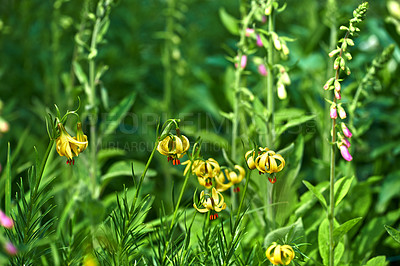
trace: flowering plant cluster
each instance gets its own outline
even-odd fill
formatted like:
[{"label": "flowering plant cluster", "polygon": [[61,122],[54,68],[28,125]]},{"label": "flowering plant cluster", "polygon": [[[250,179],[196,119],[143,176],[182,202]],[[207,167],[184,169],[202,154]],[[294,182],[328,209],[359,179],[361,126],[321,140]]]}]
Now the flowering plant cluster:
[{"label": "flowering plant cluster", "polygon": [[[336,56],[334,63],[335,76],[328,79],[323,88],[326,90],[330,90],[334,92],[334,96],[333,101],[327,100],[331,104],[330,109],[330,116],[333,120],[333,128],[339,125],[336,121],[338,118],[338,113],[341,120],[346,119],[347,115],[345,110],[341,102],[342,98],[341,93],[341,86],[340,71],[344,71],[349,76],[351,72],[350,69],[347,65],[346,60],[350,61],[352,59],[352,55],[348,50],[348,46],[354,46],[354,41],[349,37],[355,35],[356,32],[361,31],[355,25],[364,19],[369,4],[365,2],[358,7],[353,13],[354,17],[350,21],[348,27],[342,25],[339,29],[346,31],[345,36],[339,41],[342,47],[338,47],[329,53],[330,58]],[[353,159],[349,152],[350,144],[349,140],[352,136],[352,134],[345,123],[341,121],[340,126],[342,133],[337,132],[337,141],[336,143],[340,151],[342,156],[345,160],[350,161]],[[334,131],[332,131],[333,138],[335,140]]]}]

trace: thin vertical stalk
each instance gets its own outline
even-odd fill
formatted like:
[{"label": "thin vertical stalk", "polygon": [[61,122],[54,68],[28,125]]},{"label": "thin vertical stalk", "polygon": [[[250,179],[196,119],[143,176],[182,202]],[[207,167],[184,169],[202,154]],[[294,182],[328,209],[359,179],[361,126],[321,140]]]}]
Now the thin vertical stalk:
[{"label": "thin vertical stalk", "polygon": [[233,86],[234,94],[234,106],[233,110],[234,116],[232,128],[232,145],[231,143],[232,149],[231,156],[235,161],[237,155],[236,144],[238,135],[239,119],[239,108],[241,97],[240,87],[241,83],[241,76],[243,69],[241,66],[241,60],[244,53],[243,49],[245,48],[245,38],[246,38],[245,34],[252,17],[256,10],[253,6],[250,11],[242,20],[243,21],[242,26],[240,33],[240,38],[238,44],[238,54],[237,52],[238,61],[235,73],[234,88]]},{"label": "thin vertical stalk", "polygon": [[[89,83],[90,91],[89,100],[89,104],[92,109],[90,119],[90,135],[91,141],[90,140],[91,169],[91,175],[93,188],[92,192],[94,196],[96,196],[97,176],[97,140],[96,127],[98,112],[96,104],[96,95],[95,72],[95,59],[90,57],[89,62]],[[93,29],[90,47],[90,52],[95,51],[97,43],[97,36],[99,28],[100,22],[100,18],[97,18]]]},{"label": "thin vertical stalk", "polygon": [[[267,58],[268,68],[269,70],[266,83],[267,95],[266,93],[267,99],[268,120],[267,127],[267,145],[270,149],[274,149],[275,136],[274,113],[275,105],[274,98],[275,100],[274,87],[274,78],[273,74],[274,56],[274,52],[273,41],[270,37],[268,43]],[[275,221],[273,206],[273,192],[274,186],[267,186],[267,221],[270,221],[270,227],[275,228],[274,220]],[[274,29],[274,11],[268,16],[268,31],[273,33]]]},{"label": "thin vertical stalk", "polygon": [[[334,144],[331,144],[330,173],[330,203],[329,216],[328,214],[329,220],[329,246],[330,244],[329,251],[329,264],[330,266],[334,266],[334,242],[333,238],[334,224],[334,205],[335,207],[334,199],[335,167],[335,158],[336,148]],[[332,119],[332,143],[336,143],[336,119]],[[334,98],[334,102],[336,103],[336,98]]]},{"label": "thin vertical stalk", "polygon": [[[183,196],[184,191],[187,185],[189,178],[191,174],[191,171],[188,171],[186,174],[184,182],[181,189],[180,194],[177,201],[169,229],[169,233],[170,233],[174,225],[179,207],[181,201]],[[163,258],[163,262],[165,260],[170,243],[169,239],[164,250]],[[189,169],[193,168],[192,167],[192,162],[193,164],[192,160],[189,165]]]},{"label": "thin vertical stalk", "polygon": [[[272,38],[269,38],[268,45],[268,49],[267,53],[268,57],[267,59],[269,71],[267,78],[267,105],[268,113],[269,117],[267,125],[268,130],[267,135],[267,144],[270,149],[274,148],[275,131],[274,118],[274,78],[273,74],[274,54],[274,49],[272,41]],[[274,12],[268,16],[268,28],[269,32],[274,31]]]},{"label": "thin vertical stalk", "polygon": [[247,171],[246,174],[246,181],[245,186],[243,191],[243,195],[240,202],[237,212],[235,223],[234,229],[235,228],[236,228],[239,222],[239,218],[241,210],[243,206],[244,200],[245,199],[247,190],[251,175],[252,171]]},{"label": "thin vertical stalk", "polygon": [[[331,131],[332,137],[330,165],[330,205],[328,218],[329,220],[329,241],[330,245],[329,250],[329,265],[334,266],[334,248],[335,250],[333,236],[334,226],[334,222],[335,218],[334,213],[335,202],[334,201],[334,194],[335,172],[335,155],[336,149],[335,145],[336,139],[336,119],[332,119],[332,126]],[[340,67],[338,67],[335,74],[335,82],[339,80]],[[347,31],[345,37],[342,39],[344,44],[349,35],[349,31]],[[341,57],[343,53],[343,43],[342,45],[340,51],[339,57]],[[334,95],[333,100],[334,105],[336,105],[337,101],[336,97]]]},{"label": "thin vertical stalk", "polygon": [[166,34],[164,52],[163,58],[164,72],[164,111],[166,112],[170,111],[172,94],[172,90],[173,68],[171,64],[172,44],[172,40],[174,33],[174,23],[173,10],[175,10],[175,0],[167,0],[167,9],[166,30]]},{"label": "thin vertical stalk", "polygon": [[12,179],[11,170],[11,161],[10,152],[11,154],[10,146],[10,142],[8,142],[7,160],[6,171],[6,175],[5,194],[5,213],[6,215],[10,215],[11,207],[11,183]]}]

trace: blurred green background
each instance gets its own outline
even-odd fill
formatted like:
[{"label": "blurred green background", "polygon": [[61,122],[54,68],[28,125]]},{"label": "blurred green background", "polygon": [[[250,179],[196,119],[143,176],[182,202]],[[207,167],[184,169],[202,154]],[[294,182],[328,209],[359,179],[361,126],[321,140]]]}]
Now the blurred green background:
[{"label": "blurred green background", "polygon": [[[164,106],[165,70],[162,60],[165,43],[163,36],[170,13],[167,1],[156,0],[138,1],[121,0],[113,6],[110,16],[110,27],[101,46],[96,61],[109,67],[99,86],[105,88],[97,95],[100,102],[99,123],[109,123],[105,115],[127,95],[136,92],[135,102],[115,132],[102,140],[101,149],[119,148],[125,152],[106,160],[100,171],[105,174],[115,162],[125,160],[146,161],[152,148],[158,117],[163,121],[170,117],[182,118],[182,131],[194,141],[200,134],[205,142],[204,151],[211,157],[222,159],[222,147],[229,150],[231,123],[220,114],[231,111],[228,78],[234,67],[225,57],[235,55],[237,38],[223,26],[219,14],[222,8],[235,17],[239,17],[239,1],[221,0],[185,0],[175,1],[177,36],[172,64],[172,98],[168,106]],[[74,75],[71,62],[76,59],[75,35],[81,26],[83,1],[2,0],[0,7],[0,98],[3,104],[0,117],[9,123],[9,130],[0,134],[0,164],[6,165],[7,143],[11,143],[11,150],[19,149],[13,163],[13,175],[16,181],[35,159],[33,145],[43,154],[48,142],[46,131],[45,117],[48,112],[54,112],[53,105],[57,104],[61,110],[73,109],[77,104],[77,96],[81,97],[83,107],[86,102],[83,89]],[[365,214],[374,218],[399,209],[400,183],[400,72],[399,68],[400,56],[400,7],[390,1],[371,1],[367,17],[361,26],[361,34],[355,39],[356,45],[352,49],[353,61],[349,64],[353,74],[343,82],[344,97],[353,95],[372,61],[390,44],[396,45],[393,57],[367,86],[360,98],[361,104],[353,115],[352,126],[356,133],[352,143],[353,163],[345,165],[340,159],[339,174],[355,175],[360,182],[372,176],[380,176],[381,180],[371,186],[371,209]],[[283,113],[286,108],[301,108],[307,114],[316,114],[316,119],[285,131],[281,140],[283,147],[295,140],[298,134],[305,136],[305,148],[299,177],[316,183],[329,179],[323,175],[326,166],[322,160],[321,143],[326,140],[321,137],[321,129],[318,125],[323,104],[322,87],[328,77],[327,72],[329,65],[328,51],[330,34],[328,22],[333,10],[327,10],[325,1],[309,0],[300,1],[288,0],[286,10],[277,16],[276,29],[277,33],[296,39],[288,44],[291,53],[285,64],[288,68],[292,83],[288,88],[288,98],[276,105]],[[180,182],[181,170],[167,165],[164,157],[157,154],[151,166],[155,170],[145,182],[145,191],[157,196],[149,219],[156,217],[161,200],[171,210],[170,198],[172,182]],[[337,1],[337,25],[345,24],[360,1]],[[392,256],[399,254],[400,248],[382,233],[378,238],[377,254]],[[110,182],[101,195],[101,199],[132,184],[131,177],[124,176]],[[261,97],[262,91],[259,84],[249,77],[249,86],[255,95]],[[191,202],[192,189],[183,197],[187,203]],[[299,195],[307,190],[298,181]],[[89,134],[87,117],[83,129]],[[256,67],[249,64],[249,70],[256,73]],[[398,227],[399,222],[397,218],[391,223]],[[350,203],[347,207],[349,212],[354,208]],[[193,188],[197,181],[192,179]],[[96,3],[90,3],[92,10]],[[18,146],[23,135],[23,143]]]}]

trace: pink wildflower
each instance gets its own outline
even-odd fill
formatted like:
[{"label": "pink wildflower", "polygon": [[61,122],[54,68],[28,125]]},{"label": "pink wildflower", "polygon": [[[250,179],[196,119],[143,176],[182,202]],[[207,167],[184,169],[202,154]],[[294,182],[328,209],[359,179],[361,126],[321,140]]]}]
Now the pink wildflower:
[{"label": "pink wildflower", "polygon": [[[241,68],[245,69],[244,68],[246,67],[247,61],[247,57],[246,55],[242,55],[240,62],[240,64]],[[236,69],[238,66],[238,65],[236,62],[235,65]]]},{"label": "pink wildflower", "polygon": [[345,124],[346,123],[341,123],[341,126],[343,134],[348,138],[351,138],[352,137],[352,133],[351,132],[347,127]]},{"label": "pink wildflower", "polygon": [[255,32],[255,30],[250,28],[247,28],[245,32],[245,36],[248,37]]},{"label": "pink wildflower", "polygon": [[258,47],[262,47],[263,45],[261,38],[259,34],[257,34],[256,39],[257,39],[256,43]]},{"label": "pink wildflower", "polygon": [[3,212],[0,209],[0,225],[1,225],[6,228],[9,229],[13,228],[14,224],[14,221]]},{"label": "pink wildflower", "polygon": [[347,145],[341,145],[340,147],[340,151],[343,158],[347,161],[351,161],[353,159],[349,152],[347,147],[345,146]]},{"label": "pink wildflower", "polygon": [[336,99],[340,100],[341,98],[341,93],[335,90],[334,92],[335,96]]},{"label": "pink wildflower", "polygon": [[7,254],[8,253],[9,255],[13,255],[12,256],[17,254],[18,251],[16,247],[10,242],[6,242],[4,245],[4,248]]},{"label": "pink wildflower", "polygon": [[260,64],[258,67],[258,72],[263,76],[267,76],[268,74],[267,70],[264,64]]},{"label": "pink wildflower", "polygon": [[347,138],[343,138],[342,141],[343,144],[348,148],[350,148],[351,145],[348,139]]},{"label": "pink wildflower", "polygon": [[338,112],[339,110],[339,116],[341,119],[345,119],[347,116],[347,115],[344,109],[339,105]]},{"label": "pink wildflower", "polygon": [[337,112],[336,105],[332,104],[330,108],[330,116],[332,119],[336,119],[337,117]]}]

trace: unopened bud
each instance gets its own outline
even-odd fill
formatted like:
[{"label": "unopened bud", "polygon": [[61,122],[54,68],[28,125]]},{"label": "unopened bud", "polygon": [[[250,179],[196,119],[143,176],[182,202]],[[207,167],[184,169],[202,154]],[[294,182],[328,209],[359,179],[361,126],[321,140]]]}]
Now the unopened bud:
[{"label": "unopened bud", "polygon": [[257,34],[256,39],[256,43],[258,47],[262,47],[263,45],[261,38],[259,34]]},{"label": "unopened bud", "polygon": [[341,93],[335,90],[334,93],[336,99],[340,100],[341,98]]},{"label": "unopened bud", "polygon": [[339,81],[337,80],[336,79],[334,83],[335,91],[340,92],[341,89],[341,85]]},{"label": "unopened bud", "polygon": [[348,138],[351,138],[352,137],[352,133],[351,132],[347,127],[345,123],[341,123],[341,126],[343,134]]},{"label": "unopened bud", "polygon": [[341,57],[337,57],[334,62],[334,68],[336,71],[339,67]]},{"label": "unopened bud", "polygon": [[345,70],[346,65],[345,64],[345,60],[342,58],[340,58],[340,68],[343,70]]},{"label": "unopened bud", "polygon": [[268,73],[266,68],[264,64],[260,64],[258,67],[258,72],[263,76],[267,76]]},{"label": "unopened bud", "polygon": [[255,30],[250,28],[246,28],[245,35],[247,37],[248,37],[255,32]]},{"label": "unopened bud", "polygon": [[336,105],[334,104],[332,104],[330,108],[330,116],[332,119],[336,119],[337,117],[337,112]]},{"label": "unopened bud", "polygon": [[341,119],[345,119],[347,116],[347,115],[344,109],[340,104],[338,107],[339,115],[339,116]]},{"label": "unopened bud", "polygon": [[283,100],[287,98],[287,94],[284,84],[280,83],[278,83],[277,91],[278,97],[279,99]]}]

